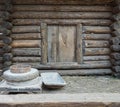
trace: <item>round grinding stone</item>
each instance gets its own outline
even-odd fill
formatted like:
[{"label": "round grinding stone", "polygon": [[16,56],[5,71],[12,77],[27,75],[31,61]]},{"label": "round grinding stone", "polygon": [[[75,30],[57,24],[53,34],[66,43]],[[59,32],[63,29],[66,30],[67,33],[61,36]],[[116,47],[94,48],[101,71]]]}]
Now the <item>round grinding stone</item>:
[{"label": "round grinding stone", "polygon": [[5,71],[3,74],[3,76],[6,81],[15,82],[19,82],[31,80],[37,78],[39,75],[39,71],[37,69],[31,68],[30,72],[22,73],[13,73],[9,70]]}]

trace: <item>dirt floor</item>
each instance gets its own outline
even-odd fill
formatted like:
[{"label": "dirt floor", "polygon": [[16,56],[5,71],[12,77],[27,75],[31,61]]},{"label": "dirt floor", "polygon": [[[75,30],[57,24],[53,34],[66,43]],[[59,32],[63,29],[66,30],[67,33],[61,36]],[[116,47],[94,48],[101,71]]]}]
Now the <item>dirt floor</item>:
[{"label": "dirt floor", "polygon": [[64,79],[67,83],[67,84],[64,88],[56,90],[51,90],[43,89],[43,93],[120,93],[120,79],[117,79],[110,76],[103,76],[105,77],[101,76],[65,76],[63,77]]}]

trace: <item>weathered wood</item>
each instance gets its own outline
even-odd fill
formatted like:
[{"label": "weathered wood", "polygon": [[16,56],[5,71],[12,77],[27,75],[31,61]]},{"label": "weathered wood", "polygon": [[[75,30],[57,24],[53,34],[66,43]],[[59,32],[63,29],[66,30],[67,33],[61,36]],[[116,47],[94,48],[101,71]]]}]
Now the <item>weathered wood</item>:
[{"label": "weathered wood", "polygon": [[119,52],[120,50],[120,45],[113,45],[110,47],[112,51]]},{"label": "weathered wood", "polygon": [[[35,68],[40,69],[72,69],[70,70],[75,69],[85,69],[83,68],[87,69],[91,68],[92,69],[97,68],[101,68],[99,69],[105,68],[103,69],[111,67],[111,63],[108,61],[103,62],[102,60],[102,62],[96,61],[96,64],[95,62],[93,63],[80,64],[76,64],[72,63],[74,64],[70,63],[72,64],[68,63],[64,64],[65,63],[61,63],[49,64],[43,65],[42,63],[42,66],[39,62],[35,63],[28,63],[30,62],[22,63],[19,64],[28,64]],[[15,64],[14,62],[13,64]]]},{"label": "weathered wood", "polygon": [[112,12],[115,14],[120,12],[120,5],[119,5],[115,7],[114,7]]},{"label": "weathered wood", "polygon": [[3,57],[0,57],[0,64],[3,63]]},{"label": "weathered wood", "polygon": [[4,34],[2,35],[6,35],[4,36],[9,35],[11,34],[11,31],[6,29],[7,28],[0,27],[0,32]]},{"label": "weathered wood", "polygon": [[3,55],[4,52],[3,49],[0,48],[0,56]]},{"label": "weathered wood", "polygon": [[75,38],[76,34],[76,30],[75,26],[59,26],[59,35],[58,33],[59,37],[59,41],[58,39],[59,44],[58,49],[59,47],[59,50],[57,54],[59,53],[59,62],[75,62],[75,45],[76,45],[75,41],[76,37]]},{"label": "weathered wood", "polygon": [[39,57],[13,57],[13,62],[41,62],[41,58]]},{"label": "weathered wood", "polygon": [[55,0],[57,1],[53,0],[48,0],[50,1],[46,0],[42,1],[44,0],[34,0],[30,1],[16,0],[18,1],[14,0],[13,0],[13,4],[103,4],[107,3],[107,4],[113,1],[114,0],[98,0],[100,1],[96,0],[98,1],[94,0],[91,1],[91,0],[84,1],[76,0],[77,1],[71,0],[68,1],[64,0],[59,1]]},{"label": "weathered wood", "polygon": [[12,38],[5,36],[3,38],[3,42],[6,44],[11,44],[12,42]]},{"label": "weathered wood", "polygon": [[111,19],[116,20],[114,21],[119,21],[120,19],[120,13],[117,14],[112,16]]},{"label": "weathered wood", "polygon": [[[65,76],[85,76],[88,75],[86,76],[93,75],[105,75],[113,73],[112,72],[112,70],[110,69],[81,69],[79,70],[57,70],[58,73],[60,73],[60,75]],[[54,72],[54,70],[50,71],[52,70],[39,70],[40,73],[49,72]],[[55,71],[56,73],[56,70]]]},{"label": "weathered wood", "polygon": [[111,59],[111,63],[115,66],[120,66],[120,60]]},{"label": "weathered wood", "polygon": [[13,57],[12,53],[5,53],[3,56],[3,60],[6,61],[11,61]]},{"label": "weathered wood", "polygon": [[25,57],[32,56],[30,57],[35,56],[36,56],[40,57],[41,55],[41,48],[13,48],[12,51],[13,55],[16,56],[27,56]]},{"label": "weathered wood", "polygon": [[103,48],[111,46],[109,45],[109,41],[101,40],[85,40],[85,47],[90,48],[99,48],[103,47]]},{"label": "weathered wood", "polygon": [[112,36],[119,37],[120,37],[120,31],[118,30],[112,32]]},{"label": "weathered wood", "polygon": [[110,34],[96,34],[92,33],[94,34],[83,34],[83,38],[87,40],[108,40],[113,36]]},{"label": "weathered wood", "polygon": [[8,29],[12,29],[13,25],[12,27],[12,23],[5,21],[4,21],[0,23],[1,26],[7,28]]},{"label": "weathered wood", "polygon": [[93,26],[84,26],[83,28],[83,32],[86,33],[99,33],[103,34],[101,33],[105,34],[106,32],[106,34],[111,33],[111,31],[109,27],[105,27]]},{"label": "weathered wood", "polygon": [[110,49],[108,48],[85,48],[85,52],[84,55],[106,55],[110,54]]},{"label": "weathered wood", "polygon": [[85,61],[97,61],[110,60],[110,58],[107,54],[107,56],[100,55],[102,56],[84,56],[83,59]]},{"label": "weathered wood", "polygon": [[12,64],[12,62],[10,61],[5,61],[3,64],[3,65],[5,68],[11,66]]},{"label": "weathered wood", "polygon": [[82,36],[83,29],[82,24],[78,24],[77,27],[77,46],[76,50],[77,48],[76,53],[76,59],[78,63],[78,64],[82,64],[83,62],[83,49],[82,51],[83,48],[83,44],[82,46],[83,42],[82,44],[83,39],[82,41],[83,36],[82,38],[83,34]]},{"label": "weathered wood", "polygon": [[12,33],[39,33],[40,31],[40,26],[14,26],[12,30]]},{"label": "weathered wood", "polygon": [[120,73],[120,66],[114,66],[112,67],[113,71],[114,71],[118,73]]},{"label": "weathered wood", "polygon": [[0,18],[3,18],[5,20],[11,20],[11,17],[9,12],[0,12]]},{"label": "weathered wood", "polygon": [[110,44],[113,45],[120,45],[120,37],[114,37],[110,39]]},{"label": "weathered wood", "polygon": [[119,30],[120,28],[120,21],[116,21],[118,22],[113,23],[111,26],[112,29],[115,30]]},{"label": "weathered wood", "polygon": [[109,12],[96,12],[98,13],[94,12],[14,12],[12,15],[13,18],[16,18],[21,19],[19,18],[25,19],[23,18],[28,19],[33,19],[31,18],[35,19],[34,18],[38,19],[42,18],[45,19],[46,18],[51,19],[55,19],[60,18],[62,19],[73,18],[71,19],[76,18],[86,18],[84,19],[88,18],[86,19],[92,18],[90,19],[96,18],[100,18],[105,19],[106,17],[106,19],[111,17],[112,14]]},{"label": "weathered wood", "polygon": [[24,33],[20,34],[12,34],[9,36],[15,40],[30,40],[39,39],[40,41],[41,37],[41,34],[39,33]]},{"label": "weathered wood", "polygon": [[5,51],[3,52],[10,52],[12,48],[10,45],[4,45],[2,49]]},{"label": "weathered wood", "polygon": [[0,47],[3,47],[4,45],[3,41],[0,40]]},{"label": "weathered wood", "polygon": [[72,25],[76,24],[81,23],[88,26],[91,25],[95,25],[93,26],[100,25],[107,26],[112,24],[111,20],[107,19],[66,19],[68,20],[64,19],[15,19],[11,22],[15,25],[40,25],[40,23],[44,22],[48,24],[64,24],[62,25],[68,24],[66,25],[70,24],[74,24]]},{"label": "weathered wood", "polygon": [[113,53],[109,56],[112,56],[110,57],[116,60],[120,60],[120,53]]},{"label": "weathered wood", "polygon": [[4,11],[5,10],[4,5],[0,4],[0,11]]},{"label": "weathered wood", "polygon": [[41,47],[41,40],[13,40],[13,42],[11,44],[12,47],[15,48],[37,48]]},{"label": "weathered wood", "polygon": [[36,5],[38,6],[34,5],[15,5],[14,8],[15,11],[37,11],[35,12],[39,11],[37,12],[44,11],[42,12],[49,11],[66,11],[64,12],[69,11],[71,12],[74,11],[72,12],[76,11],[81,12],[79,11],[92,12],[90,11],[96,12],[94,11],[98,12],[105,11],[103,12],[108,11],[106,12],[111,11],[112,11],[112,8],[109,6],[86,6],[72,5],[67,6],[69,5]]},{"label": "weathered wood", "polygon": [[48,46],[47,42],[48,38],[47,35],[48,37],[47,32],[47,24],[45,23],[41,23],[41,38],[42,36],[41,45],[41,52],[42,50],[41,55],[42,58],[41,59],[42,64],[46,64],[47,63],[47,59],[48,51],[47,50]]}]

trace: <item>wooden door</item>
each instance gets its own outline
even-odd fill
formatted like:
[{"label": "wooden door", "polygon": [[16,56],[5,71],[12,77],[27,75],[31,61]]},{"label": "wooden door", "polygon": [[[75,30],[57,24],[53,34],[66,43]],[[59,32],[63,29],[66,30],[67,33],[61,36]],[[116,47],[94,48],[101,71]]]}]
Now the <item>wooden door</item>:
[{"label": "wooden door", "polygon": [[60,61],[61,65],[63,63],[68,63],[66,64],[73,63],[78,63],[78,64],[82,63],[82,33],[81,24],[75,25],[51,25],[41,24],[42,26],[41,25],[42,47],[42,54],[43,64],[47,63],[52,64],[58,64]]}]

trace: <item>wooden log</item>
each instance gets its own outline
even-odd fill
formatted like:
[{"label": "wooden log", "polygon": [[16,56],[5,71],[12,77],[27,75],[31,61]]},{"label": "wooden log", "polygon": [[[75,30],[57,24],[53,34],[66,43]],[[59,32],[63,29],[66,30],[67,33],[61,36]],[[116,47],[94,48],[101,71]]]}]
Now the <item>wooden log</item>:
[{"label": "wooden log", "polygon": [[41,40],[14,40],[11,45],[13,48],[37,48],[41,47]]},{"label": "wooden log", "polygon": [[39,48],[13,48],[12,51],[13,55],[16,56],[24,56],[28,57],[29,56],[33,56],[31,57],[35,56],[38,57],[36,56],[40,57],[41,55],[41,49]]},{"label": "wooden log", "polygon": [[5,53],[3,56],[3,60],[6,61],[11,61],[13,57],[12,53]]},{"label": "wooden log", "polygon": [[106,55],[110,54],[110,49],[108,48],[85,48],[85,52],[84,55],[87,55],[85,56],[90,55],[92,56],[93,55]]},{"label": "wooden log", "polygon": [[120,37],[114,37],[110,39],[110,44],[113,45],[120,45]]},{"label": "wooden log", "polygon": [[120,60],[111,59],[111,63],[115,66],[120,66]]},{"label": "wooden log", "polygon": [[11,31],[6,29],[7,28],[0,27],[0,32],[3,33],[2,37],[3,35],[6,36],[11,34]]},{"label": "wooden log", "polygon": [[78,24],[77,27],[77,48],[76,57],[78,64],[82,64],[83,62],[83,49],[82,51],[83,46],[82,43],[83,45],[82,41],[82,37],[83,39],[82,34],[82,27],[83,29],[82,24]]},{"label": "wooden log", "polygon": [[42,12],[49,11],[56,11],[60,12],[58,11],[64,12],[62,11],[66,12],[67,11],[72,12],[73,11],[74,12],[76,11],[81,12],[79,11],[92,12],[90,11],[94,12],[96,11],[97,12],[101,12],[102,11],[107,12],[112,11],[112,8],[109,6],[86,6],[72,5],[67,6],[69,5],[36,5],[38,6],[34,5],[15,5],[14,8],[15,11],[37,11],[35,12],[39,11],[37,12],[44,11]]},{"label": "wooden log", "polygon": [[119,37],[120,37],[120,31],[118,30],[112,32],[112,36]]},{"label": "wooden log", "polygon": [[120,60],[120,53],[113,53],[109,56],[112,56],[110,57],[116,60]]},{"label": "wooden log", "polygon": [[119,5],[115,7],[114,7],[112,12],[115,14],[120,12],[120,5]]},{"label": "wooden log", "polygon": [[12,30],[12,33],[40,33],[40,26],[14,26]]},{"label": "wooden log", "polygon": [[11,66],[12,64],[12,62],[10,61],[5,61],[3,64],[3,65],[5,68]]},{"label": "wooden log", "polygon": [[3,47],[4,45],[3,41],[0,40],[0,47]]},{"label": "wooden log", "polygon": [[106,56],[100,55],[102,56],[84,56],[83,59],[85,61],[98,61],[109,60],[110,58],[107,54]]},{"label": "wooden log", "polygon": [[13,18],[11,17],[9,12],[0,12],[0,18],[3,18],[5,20],[11,20]]},{"label": "wooden log", "polygon": [[47,18],[48,19],[58,19],[56,18],[65,19],[71,18],[69,19],[78,18],[82,18],[89,19],[90,18],[91,19],[96,18],[100,18],[105,19],[106,17],[106,19],[111,17],[112,14],[109,12],[96,12],[98,13],[94,12],[14,12],[12,15],[12,17],[16,19],[16,18],[21,19],[21,18],[24,19],[43,19]]},{"label": "wooden log", "polygon": [[0,48],[0,56],[4,53],[3,49]]},{"label": "wooden log", "polygon": [[86,33],[98,33],[103,34],[101,33],[105,34],[106,32],[106,34],[111,33],[111,31],[109,27],[105,27],[91,26],[84,26],[83,28],[83,32]]},{"label": "wooden log", "polygon": [[120,79],[120,73],[113,73],[113,76],[119,79]]},{"label": "wooden log", "polygon": [[41,37],[41,34],[39,33],[24,33],[20,34],[12,34],[9,36],[15,40],[32,40],[39,39],[40,41]]},{"label": "wooden log", "polygon": [[[91,76],[96,75],[107,75],[112,73],[112,70],[110,69],[82,69],[78,70],[57,70],[58,73],[63,76],[88,76],[93,75]],[[53,71],[49,70],[39,70],[40,73],[49,72],[54,72],[55,71],[56,73],[56,70],[51,70]]]},{"label": "wooden log", "polygon": [[2,49],[3,49],[3,51],[7,53],[11,51],[12,49],[13,48],[9,45],[4,45]]},{"label": "wooden log", "polygon": [[[40,62],[32,63],[27,62],[25,63],[18,63],[21,64],[28,64],[35,68],[39,69],[43,69],[41,70],[46,69],[70,69],[68,70],[77,69],[87,69],[91,68],[89,69],[100,68],[100,69],[105,68],[103,69],[111,67],[111,63],[109,62],[105,62],[107,61],[103,62],[102,60],[101,64],[99,61],[96,61],[96,63],[92,63],[80,64],[76,64],[72,63],[74,64],[70,63],[72,64],[68,63],[66,64],[62,63],[50,64],[43,65],[43,63],[41,66]],[[13,64],[15,64],[14,62]]]},{"label": "wooden log", "polygon": [[37,0],[27,1],[20,0],[16,1],[17,0],[13,0],[13,4],[103,4],[107,3],[107,4],[112,2],[114,0],[100,0],[99,1],[97,0],[98,1],[94,0],[90,1],[92,0],[88,1],[90,0],[85,1],[81,1],[77,0],[76,1],[72,0],[67,1],[63,0],[59,1],[55,0],[57,1],[53,0],[48,0],[50,1],[44,0],[45,1],[41,0]]},{"label": "wooden log", "polygon": [[119,21],[120,19],[120,13],[117,14],[112,16],[111,19],[117,21]]},{"label": "wooden log", "polygon": [[0,64],[3,63],[3,57],[0,57]]},{"label": "wooden log", "polygon": [[113,66],[112,68],[114,72],[120,73],[120,66]]},{"label": "wooden log", "polygon": [[116,52],[120,52],[120,45],[113,45],[109,48],[113,51]]},{"label": "wooden log", "polygon": [[114,31],[115,30],[119,30],[120,26],[120,21],[118,21],[114,23],[111,25],[111,27]]},{"label": "wooden log", "polygon": [[105,19],[66,19],[68,20],[64,19],[15,19],[11,22],[16,26],[19,25],[23,25],[21,26],[26,25],[38,25],[43,22],[47,23],[48,24],[64,24],[62,25],[69,24],[74,24],[72,25],[76,24],[81,23],[88,26],[93,25],[94,26],[99,25],[104,26],[108,26],[112,24],[111,20]]},{"label": "wooden log", "polygon": [[3,42],[6,44],[11,44],[12,42],[12,38],[6,36],[4,37],[3,38]]},{"label": "wooden log", "polygon": [[42,64],[46,64],[47,62],[47,57],[48,53],[47,48],[48,48],[47,39],[48,39],[47,34],[47,24],[45,23],[41,23],[41,35],[42,39],[41,44],[41,60]]},{"label": "wooden log", "polygon": [[102,40],[85,40],[85,47],[90,48],[99,48],[104,47],[102,48],[109,47],[110,46],[108,41]]},{"label": "wooden log", "polygon": [[13,57],[13,62],[41,62],[41,57]]},{"label": "wooden log", "polygon": [[108,40],[113,36],[110,34],[83,34],[83,38],[86,40]]},{"label": "wooden log", "polygon": [[4,5],[0,4],[0,11],[4,11],[5,10]]},{"label": "wooden log", "polygon": [[4,21],[0,23],[1,27],[5,27],[7,29],[11,30],[13,26],[12,27],[12,23],[5,21]]}]

